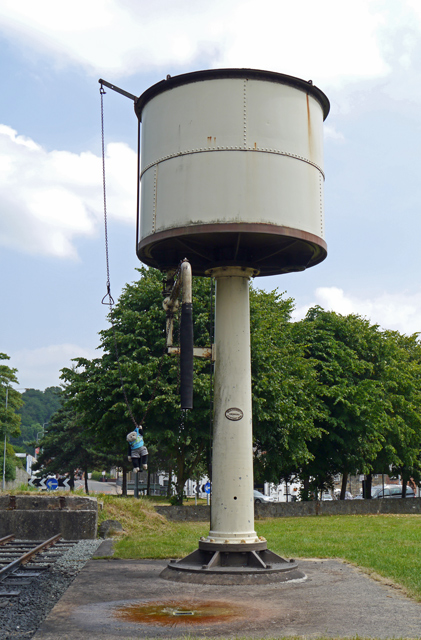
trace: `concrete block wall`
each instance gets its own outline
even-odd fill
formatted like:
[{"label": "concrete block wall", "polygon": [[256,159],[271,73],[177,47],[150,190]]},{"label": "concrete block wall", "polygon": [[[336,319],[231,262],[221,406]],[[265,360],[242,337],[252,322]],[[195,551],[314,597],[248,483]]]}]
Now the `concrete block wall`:
[{"label": "concrete block wall", "polygon": [[382,499],[331,501],[317,501],[286,503],[280,502],[276,503],[258,504],[255,505],[255,518],[280,517],[294,517],[326,515],[368,515],[391,514],[421,514],[421,498],[409,498],[403,499],[399,499]]},{"label": "concrete block wall", "polygon": [[45,540],[59,533],[67,540],[95,539],[97,535],[98,513],[98,504],[96,498],[73,496],[16,495],[2,494],[0,498],[0,537],[12,534],[21,539],[40,540]]},{"label": "concrete block wall", "polygon": [[[421,498],[409,498],[405,499],[380,499],[313,502],[315,501],[290,503],[280,502],[255,504],[254,514],[256,520],[263,518],[297,517],[327,515],[365,515],[388,514],[421,514]],[[168,519],[174,521],[210,521],[210,507],[203,505],[196,506],[155,506],[156,511]]]},{"label": "concrete block wall", "polygon": [[16,479],[13,481],[5,482],[5,490],[8,491],[13,490],[19,488],[23,484],[27,485],[30,477],[30,474],[20,467],[16,467]]},{"label": "concrete block wall", "polygon": [[156,506],[155,509],[159,514],[164,516],[167,519],[173,521],[210,521],[210,507],[206,505],[198,505],[194,506]]}]

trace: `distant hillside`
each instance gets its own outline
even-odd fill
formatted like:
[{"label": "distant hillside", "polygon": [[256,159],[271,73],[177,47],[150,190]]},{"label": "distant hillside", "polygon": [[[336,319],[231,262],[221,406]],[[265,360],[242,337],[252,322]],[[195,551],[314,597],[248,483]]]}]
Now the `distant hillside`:
[{"label": "distant hillside", "polygon": [[33,455],[34,453],[34,446],[29,446],[28,443],[37,439],[37,433],[40,437],[44,426],[48,431],[48,423],[51,417],[62,405],[61,398],[61,387],[48,387],[43,391],[32,389],[27,390],[21,395],[24,403],[19,412],[21,416],[21,435],[17,438],[11,438],[10,440],[15,449],[21,449]]}]

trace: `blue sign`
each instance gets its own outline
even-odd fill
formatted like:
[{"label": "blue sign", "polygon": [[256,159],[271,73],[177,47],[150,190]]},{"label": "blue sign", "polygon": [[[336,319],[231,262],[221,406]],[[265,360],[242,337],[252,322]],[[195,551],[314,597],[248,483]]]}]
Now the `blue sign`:
[{"label": "blue sign", "polygon": [[48,490],[56,490],[58,487],[58,480],[55,478],[48,478],[46,481],[46,486]]},{"label": "blue sign", "polygon": [[211,485],[209,481],[204,485],[204,487],[203,488],[205,493],[210,494],[211,489]]}]

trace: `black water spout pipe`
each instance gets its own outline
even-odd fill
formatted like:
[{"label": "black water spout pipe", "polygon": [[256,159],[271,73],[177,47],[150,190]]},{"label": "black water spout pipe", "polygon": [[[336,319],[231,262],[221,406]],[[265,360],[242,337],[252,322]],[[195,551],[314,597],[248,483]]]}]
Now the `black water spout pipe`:
[{"label": "black water spout pipe", "polygon": [[180,393],[181,409],[193,409],[193,322],[192,299],[192,272],[190,263],[186,260],[181,264],[182,302],[180,326]]}]

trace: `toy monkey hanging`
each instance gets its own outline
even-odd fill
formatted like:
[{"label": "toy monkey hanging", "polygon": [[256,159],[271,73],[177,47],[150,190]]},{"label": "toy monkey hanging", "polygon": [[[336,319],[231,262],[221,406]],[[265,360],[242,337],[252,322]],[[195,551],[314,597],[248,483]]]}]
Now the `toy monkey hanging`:
[{"label": "toy monkey hanging", "polygon": [[128,445],[128,460],[132,462],[133,466],[133,471],[137,473],[148,468],[148,450],[144,443],[143,434],[143,429],[140,424],[136,429],[128,434],[126,438]]}]

